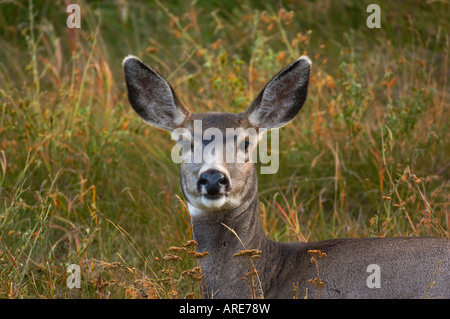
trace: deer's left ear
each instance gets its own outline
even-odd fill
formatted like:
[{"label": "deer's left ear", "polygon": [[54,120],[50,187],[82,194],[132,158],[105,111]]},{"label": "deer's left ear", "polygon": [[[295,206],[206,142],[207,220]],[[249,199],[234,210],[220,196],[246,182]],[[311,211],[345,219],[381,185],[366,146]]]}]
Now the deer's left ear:
[{"label": "deer's left ear", "polygon": [[252,126],[260,128],[278,128],[290,122],[298,113],[302,107],[306,99],[311,67],[311,61],[307,56],[302,56],[297,60],[279,73],[268,83],[244,113]]}]

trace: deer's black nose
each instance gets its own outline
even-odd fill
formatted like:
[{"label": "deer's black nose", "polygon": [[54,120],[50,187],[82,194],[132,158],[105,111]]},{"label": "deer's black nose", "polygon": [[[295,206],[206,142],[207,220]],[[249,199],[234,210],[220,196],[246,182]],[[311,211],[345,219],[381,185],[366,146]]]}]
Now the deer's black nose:
[{"label": "deer's black nose", "polygon": [[223,193],[229,189],[230,183],[228,178],[224,174],[217,170],[213,169],[209,169],[200,175],[198,182],[198,187],[199,193],[202,193],[202,188],[204,187],[208,195],[214,196]]}]

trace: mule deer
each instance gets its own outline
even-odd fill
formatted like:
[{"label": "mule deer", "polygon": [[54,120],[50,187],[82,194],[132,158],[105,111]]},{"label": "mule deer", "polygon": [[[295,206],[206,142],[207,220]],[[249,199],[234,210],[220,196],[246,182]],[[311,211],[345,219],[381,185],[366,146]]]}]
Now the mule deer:
[{"label": "mule deer", "polygon": [[[210,253],[203,260],[204,279],[202,284],[204,297],[217,298],[246,298],[251,297],[248,287],[242,278],[249,270],[249,265],[236,259],[234,255],[244,249],[261,251],[260,257],[252,259],[254,268],[257,272],[256,285],[264,298],[292,298],[295,292],[298,297],[311,296],[316,289],[320,289],[320,296],[324,298],[416,298],[433,297],[450,298],[450,240],[435,238],[382,238],[336,239],[319,242],[297,243],[280,243],[268,239],[263,231],[258,212],[257,172],[253,163],[248,160],[248,154],[256,147],[255,143],[241,132],[232,151],[236,154],[245,153],[246,163],[227,163],[218,151],[210,162],[181,161],[181,185],[192,220],[194,239],[198,242],[197,251]],[[135,111],[150,125],[171,131],[181,127],[194,135],[194,121],[201,121],[203,133],[208,128],[218,128],[226,137],[228,128],[278,128],[290,122],[299,112],[306,99],[311,65],[310,58],[301,57],[279,73],[266,85],[247,109],[240,114],[220,113],[191,113],[164,78],[135,57],[127,56],[123,62],[129,100]],[[319,265],[311,263],[310,250],[319,250],[328,256],[319,260]],[[317,278],[317,265],[320,270],[320,287],[314,288],[307,280]],[[200,141],[200,148],[204,149],[211,141],[204,138]],[[369,284],[373,275],[379,276],[374,285]],[[372,274],[372,267],[379,272]]]}]

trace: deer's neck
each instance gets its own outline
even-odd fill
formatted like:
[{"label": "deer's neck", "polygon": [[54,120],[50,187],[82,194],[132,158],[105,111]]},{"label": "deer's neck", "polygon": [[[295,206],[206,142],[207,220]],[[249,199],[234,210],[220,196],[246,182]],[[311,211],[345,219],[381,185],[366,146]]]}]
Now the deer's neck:
[{"label": "deer's neck", "polygon": [[207,251],[211,254],[213,252],[225,249],[230,250],[234,250],[234,253],[244,249],[257,249],[266,238],[259,219],[257,195],[253,199],[233,210],[217,212],[210,212],[206,211],[198,212],[192,218],[194,237],[198,244],[198,251]]},{"label": "deer's neck", "polygon": [[[222,298],[248,298],[251,292],[246,282],[240,278],[257,268],[259,273],[264,272],[265,266],[266,254],[275,255],[276,251],[275,243],[268,239],[264,234],[258,212],[258,206],[257,191],[255,190],[243,204],[235,209],[221,212],[197,212],[192,218],[194,237],[198,244],[197,252],[208,252],[207,256],[198,261],[203,268],[205,275],[203,287],[205,297]],[[255,249],[263,251],[261,258],[251,259],[247,256],[237,257],[233,256],[244,249],[248,250]]]}]

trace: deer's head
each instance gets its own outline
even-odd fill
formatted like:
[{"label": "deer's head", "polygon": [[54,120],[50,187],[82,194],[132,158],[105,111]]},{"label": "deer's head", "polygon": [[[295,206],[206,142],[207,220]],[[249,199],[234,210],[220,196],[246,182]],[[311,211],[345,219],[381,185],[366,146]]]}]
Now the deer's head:
[{"label": "deer's head", "polygon": [[134,110],[150,125],[173,132],[171,136],[181,143],[181,183],[183,192],[189,205],[191,214],[202,211],[222,211],[234,209],[256,196],[257,184],[257,177],[251,154],[257,146],[261,133],[269,129],[278,128],[288,123],[298,114],[306,99],[310,73],[311,61],[306,57],[301,57],[270,80],[251,104],[244,112],[236,114],[226,113],[193,113],[183,104],[167,81],[160,75],[135,57],[127,56],[123,62],[129,100]]}]

